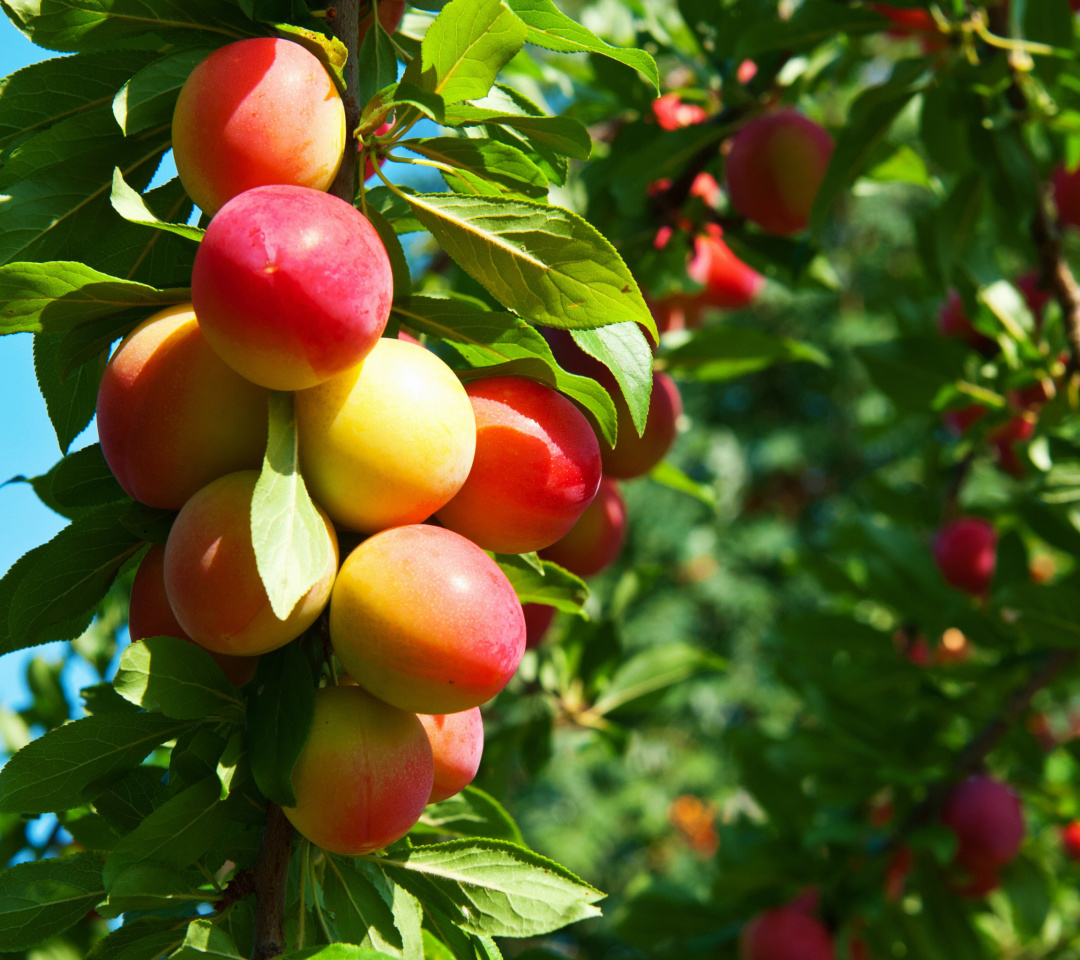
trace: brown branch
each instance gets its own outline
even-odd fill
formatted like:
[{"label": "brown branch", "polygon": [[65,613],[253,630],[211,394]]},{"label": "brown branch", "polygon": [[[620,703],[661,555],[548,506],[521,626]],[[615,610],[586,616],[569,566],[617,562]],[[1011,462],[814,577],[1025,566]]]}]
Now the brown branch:
[{"label": "brown branch", "polygon": [[266,822],[260,853],[254,868],[254,890],[256,897],[255,933],[253,960],[269,960],[282,954],[285,948],[284,920],[286,891],[293,827],[279,806],[268,802]]},{"label": "brown branch", "polygon": [[1040,184],[1039,197],[1031,228],[1032,237],[1039,253],[1042,283],[1050,288],[1061,309],[1071,355],[1069,365],[1070,371],[1076,371],[1080,366],[1080,289],[1063,253],[1055,216],[1051,212],[1053,205],[1048,184]]},{"label": "brown branch", "polygon": [[1044,662],[1011,696],[998,716],[989,721],[956,758],[948,777],[933,785],[925,798],[912,810],[895,839],[894,844],[917,827],[931,820],[943,804],[954,785],[982,769],[987,757],[1006,735],[1011,727],[1027,713],[1036,694],[1051,684],[1068,668],[1077,662],[1080,651],[1055,650],[1049,653]]},{"label": "brown branch", "polygon": [[346,138],[344,156],[337,175],[330,191],[335,196],[352,204],[355,198],[358,155],[357,146],[353,133],[359,123],[362,106],[358,103],[359,87],[358,39],[361,4],[366,0],[342,0],[327,12],[327,22],[348,50],[348,56],[343,70],[346,83],[346,94],[344,98]]}]

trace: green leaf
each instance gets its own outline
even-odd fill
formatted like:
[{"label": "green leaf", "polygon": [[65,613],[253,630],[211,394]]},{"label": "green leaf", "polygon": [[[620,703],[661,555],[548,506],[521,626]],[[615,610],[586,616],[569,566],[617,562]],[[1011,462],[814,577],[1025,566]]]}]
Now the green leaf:
[{"label": "green leaf", "polygon": [[189,289],[158,290],[152,287],[107,275],[79,263],[62,261],[39,263],[11,263],[0,266],[0,334],[67,330],[90,321],[111,316],[136,307],[154,310],[190,300]]},{"label": "green leaf", "polygon": [[607,43],[560,11],[551,0],[507,0],[509,6],[527,26],[526,42],[560,53],[594,53],[609,57],[638,71],[659,91],[659,76],[655,61],[649,54],[642,50],[616,47]]},{"label": "green leaf", "polygon": [[854,8],[843,5],[809,3],[802,6],[790,18],[783,20],[761,17],[738,38],[738,59],[757,57],[773,51],[794,51],[816,46],[846,34],[850,36],[881,31],[885,26],[880,15],[864,8]]},{"label": "green leaf", "polygon": [[99,444],[95,443],[69,454],[56,464],[47,474],[50,494],[57,504],[66,509],[90,508],[127,499],[127,495],[120,486],[106,463]]},{"label": "green leaf", "polygon": [[460,837],[480,837],[507,841],[524,846],[524,841],[517,825],[499,802],[494,797],[471,785],[465,787],[463,791],[447,799],[427,806],[417,825],[411,831],[413,835],[448,835]]},{"label": "green leaf", "polygon": [[510,128],[537,147],[543,146],[559,154],[584,161],[591,155],[592,141],[587,128],[579,121],[573,118],[543,116],[539,110],[533,111],[523,105],[523,98],[511,96],[508,88],[497,85],[489,96],[473,103],[457,104],[446,109],[444,122],[449,126],[496,125]]},{"label": "green leaf", "polygon": [[[167,799],[168,791],[163,781],[167,771],[161,767],[146,765],[136,767],[95,798],[94,806],[102,816],[118,833],[125,834],[132,830]],[[121,703],[128,703],[117,696]]]},{"label": "green leaf", "polygon": [[64,376],[60,367],[59,354],[63,333],[42,332],[35,334],[33,352],[36,378],[62,454],[66,454],[71,444],[88,425],[95,413],[97,395],[107,358],[102,354],[87,361]]},{"label": "green leaf", "polygon": [[143,196],[127,184],[120,169],[116,167],[114,171],[110,202],[114,210],[127,221],[137,224],[167,231],[196,242],[200,242],[205,232],[202,228],[181,223],[168,223],[159,219],[147,205]]},{"label": "green leaf", "polygon": [[112,100],[118,88],[153,57],[151,53],[111,51],[113,52],[47,59],[21,69],[0,81],[0,151],[15,141],[49,127],[62,120],[104,107]]},{"label": "green leaf", "polygon": [[394,314],[409,328],[446,341],[473,367],[483,369],[487,375],[517,375],[540,381],[560,391],[583,406],[592,414],[608,442],[613,446],[616,438],[616,409],[606,390],[593,379],[568,373],[558,366],[547,342],[538,331],[513,314],[490,311],[463,300],[416,296],[394,303]]},{"label": "green leaf", "polygon": [[589,595],[589,589],[583,580],[553,562],[542,560],[543,573],[538,572],[529,560],[517,555],[495,554],[496,562],[514,588],[521,603],[537,603],[550,605],[561,611],[583,615],[584,605]]},{"label": "green leaf", "polygon": [[178,950],[170,955],[170,960],[203,960],[203,958],[225,958],[225,960],[240,960],[243,956],[227,933],[210,920],[201,919],[192,921],[188,927],[182,944]]},{"label": "green leaf", "polygon": [[531,322],[572,329],[589,329],[626,321],[640,322],[655,336],[655,324],[632,275],[612,245],[586,221],[569,211],[526,201],[501,198],[457,196],[449,193],[405,196],[415,215],[446,251],[500,303]]},{"label": "green leaf", "polygon": [[364,108],[359,129],[364,136],[378,128],[386,111],[403,106],[412,107],[420,114],[440,124],[444,123],[445,105],[442,97],[435,93],[424,90],[412,83],[401,82],[389,85],[370,100]]},{"label": "green leaf", "polygon": [[762,370],[781,362],[807,362],[828,368],[831,362],[827,355],[813,345],[775,336],[756,329],[722,326],[704,328],[686,342],[664,354],[664,367],[674,375],[705,381],[722,381]]},{"label": "green leaf", "polygon": [[127,181],[137,189],[146,188],[170,144],[168,125],[161,125],[125,140],[107,106],[66,120],[20,144],[0,172],[0,213],[5,227],[0,236],[0,264],[14,261],[81,260],[90,266],[108,270],[103,259],[114,242],[117,230],[128,231],[108,202],[114,167],[120,167]]},{"label": "green leaf", "polygon": [[344,941],[401,957],[404,944],[401,933],[395,927],[393,913],[365,872],[357,868],[351,859],[328,854],[322,888],[325,904],[335,915],[335,930]]},{"label": "green leaf", "polygon": [[28,949],[63,931],[84,917],[104,896],[101,855],[82,851],[69,856],[19,864],[0,872],[0,951],[13,952]]},{"label": "green leaf", "polygon": [[178,870],[188,866],[200,857],[211,845],[228,823],[228,812],[220,797],[220,784],[216,775],[201,780],[167,800],[144,820],[111,851],[105,865],[104,881],[110,887],[123,871],[132,866],[148,861]]},{"label": "green leaf", "polygon": [[380,211],[372,205],[368,205],[365,211],[365,216],[376,230],[386,249],[392,269],[394,298],[395,302],[411,295],[412,286],[411,273],[402,245],[393,226]]},{"label": "green leaf", "polygon": [[337,943],[328,945],[310,948],[286,953],[282,956],[282,960],[326,960],[395,960],[395,958],[376,950],[344,943]]},{"label": "green leaf", "polygon": [[247,740],[253,775],[258,787],[267,798],[281,806],[294,806],[296,802],[291,780],[292,770],[308,738],[314,714],[315,689],[309,666],[298,644],[292,643],[280,649],[261,656],[250,689],[246,717]]},{"label": "green leaf", "polygon": [[175,737],[191,726],[191,722],[171,719],[158,714],[136,713],[107,713],[76,720],[48,732],[19,751],[0,769],[0,812],[33,813],[71,809],[91,800],[105,788],[136,766],[157,746]]},{"label": "green leaf", "polygon": [[192,71],[213,50],[205,47],[178,51],[165,56],[142,68],[119,89],[112,101],[112,110],[118,124],[127,137],[161,123],[171,123],[173,112],[181,88]]},{"label": "green leaf", "polygon": [[258,570],[275,615],[285,621],[302,597],[322,578],[333,561],[335,549],[325,522],[312,502],[300,472],[298,460],[298,438],[292,392],[271,391],[269,403],[269,437],[261,473],[254,491],[251,508],[251,534]]},{"label": "green leaf", "polygon": [[482,97],[487,94],[499,72],[518,52],[526,41],[527,27],[498,0],[450,0],[427,30],[421,45],[421,57],[414,60],[403,76],[404,80],[441,95],[446,104]]},{"label": "green leaf", "polygon": [[[394,82],[397,76],[397,62],[395,49],[387,33],[382,29],[381,22],[376,17],[367,32],[358,53],[359,71],[359,83],[357,102],[363,106],[376,98],[379,93]],[[347,148],[354,144],[350,137],[347,141]]]},{"label": "green leaf", "polygon": [[187,918],[143,917],[129,921],[96,942],[86,955],[85,960],[152,960],[169,953],[182,942],[188,922]]},{"label": "green leaf", "polygon": [[12,650],[55,639],[50,632],[54,626],[81,618],[92,611],[104,597],[121,566],[139,551],[143,541],[123,524],[130,504],[121,503],[105,506],[80,516],[34,553],[34,562],[26,565],[12,584],[13,589],[7,619]]},{"label": "green leaf", "polygon": [[221,669],[205,650],[187,640],[162,636],[129,645],[123,652],[113,686],[126,699],[148,710],[157,710],[176,719],[208,719],[217,718],[228,721],[243,720],[243,706],[236,689],[226,679]]},{"label": "green leaf", "polygon": [[653,360],[650,348],[635,322],[618,324],[594,330],[573,330],[572,335],[575,342],[584,352],[603,363],[613,374],[625,398],[635,427],[639,436],[643,433],[647,419],[653,385]]},{"label": "green leaf", "polygon": [[605,896],[561,866],[522,847],[499,841],[470,839],[409,849],[379,859],[378,863],[389,876],[425,903],[430,903],[468,932],[491,936],[528,937],[550,932],[581,919],[598,916],[600,912],[593,904]]},{"label": "green leaf", "polygon": [[163,40],[175,43],[222,43],[259,34],[235,6],[210,0],[42,0],[40,14],[29,19],[26,25],[28,34],[35,44],[51,50],[66,51],[88,51],[124,47],[157,48]]},{"label": "green leaf", "polygon": [[111,884],[108,900],[97,908],[103,917],[112,918],[141,911],[175,912],[179,910],[189,913],[196,903],[207,901],[211,895],[200,891],[180,871],[162,864],[147,861],[134,864],[123,869]]},{"label": "green leaf", "polygon": [[593,707],[593,712],[601,716],[628,706],[641,698],[700,674],[726,669],[726,661],[700,648],[680,643],[655,646],[636,655],[618,669]]},{"label": "green leaf", "polygon": [[962,343],[935,335],[901,337],[894,340],[854,348],[855,353],[864,364],[874,384],[903,409],[925,411],[941,390],[961,377],[967,349]]},{"label": "green leaf", "polygon": [[92,611],[105,595],[119,570],[142,546],[143,541],[122,524],[127,505],[120,504],[103,507],[79,517],[41,548],[30,555],[34,558],[17,570],[14,566],[0,583],[0,589],[11,580],[13,591],[7,618],[8,636],[0,651],[7,652],[55,639],[55,629],[58,625],[76,621]]},{"label": "green leaf", "polygon": [[455,137],[435,137],[401,142],[401,146],[452,168],[465,171],[527,197],[546,197],[548,188],[548,181],[542,170],[518,149],[491,139]]},{"label": "green leaf", "polygon": [[685,473],[669,461],[663,460],[650,470],[648,476],[655,482],[674,490],[688,494],[713,509],[717,508],[719,502],[716,490],[713,486],[695,481]]},{"label": "green leaf", "polygon": [[820,233],[836,197],[864,171],[876,147],[888,132],[896,118],[918,92],[927,86],[921,79],[925,69],[925,62],[921,59],[898,64],[888,82],[863,91],[851,107],[847,121],[840,130],[832,157],[816,197],[811,215],[811,229],[815,235]]}]

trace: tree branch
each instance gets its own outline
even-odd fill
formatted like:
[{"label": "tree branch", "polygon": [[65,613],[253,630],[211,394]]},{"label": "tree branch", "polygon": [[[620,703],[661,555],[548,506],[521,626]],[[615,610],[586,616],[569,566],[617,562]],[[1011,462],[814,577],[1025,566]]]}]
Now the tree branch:
[{"label": "tree branch", "polygon": [[253,960],[269,960],[282,954],[285,948],[284,922],[286,890],[293,828],[280,807],[268,802],[266,822],[261,849],[254,870],[254,888],[256,899],[255,934]]},{"label": "tree branch", "polygon": [[1080,288],[1063,254],[1055,217],[1051,216],[1052,203],[1049,186],[1041,183],[1039,191],[1039,199],[1031,227],[1032,237],[1039,254],[1042,279],[1043,284],[1049,286],[1061,308],[1065,330],[1070,347],[1071,356],[1069,367],[1074,371],[1080,368]]},{"label": "tree branch", "polygon": [[344,66],[344,73],[346,84],[346,94],[344,98],[346,137],[344,156],[337,175],[330,191],[333,195],[352,204],[356,193],[356,174],[358,158],[357,145],[352,133],[359,124],[361,106],[358,102],[359,88],[358,41],[360,6],[366,0],[341,0],[332,8],[328,9],[327,21],[338,38],[348,49],[348,57]]},{"label": "tree branch", "polygon": [[933,785],[925,798],[910,813],[897,836],[897,841],[917,827],[931,820],[943,804],[954,785],[982,768],[987,757],[1006,735],[1011,727],[1029,710],[1033,699],[1040,690],[1050,685],[1068,668],[1077,662],[1080,651],[1055,650],[1048,654],[1043,665],[1030,676],[1011,696],[998,716],[987,723],[958,756],[948,777]]}]

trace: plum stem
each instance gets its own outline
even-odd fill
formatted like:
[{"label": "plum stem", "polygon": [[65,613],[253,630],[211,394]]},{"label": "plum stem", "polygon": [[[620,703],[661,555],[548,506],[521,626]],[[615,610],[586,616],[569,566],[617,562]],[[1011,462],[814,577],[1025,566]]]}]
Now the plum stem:
[{"label": "plum stem", "polygon": [[255,932],[253,960],[266,960],[281,955],[285,948],[284,922],[286,890],[293,832],[292,825],[278,805],[268,802],[265,827],[259,856],[254,869],[254,888],[256,900]]},{"label": "plum stem", "polygon": [[346,47],[348,54],[343,70],[346,87],[344,100],[345,114],[345,129],[350,134],[346,142],[342,162],[330,191],[335,196],[351,204],[354,202],[358,155],[351,133],[360,124],[361,108],[358,102],[359,83],[358,38],[361,0],[342,0],[335,7],[336,16],[330,21],[338,38]]}]

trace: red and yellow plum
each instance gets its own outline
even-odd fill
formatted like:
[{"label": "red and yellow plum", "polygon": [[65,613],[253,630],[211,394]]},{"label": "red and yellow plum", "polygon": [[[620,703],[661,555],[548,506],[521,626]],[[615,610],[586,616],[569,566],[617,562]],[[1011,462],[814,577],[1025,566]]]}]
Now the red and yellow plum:
[{"label": "red and yellow plum", "polygon": [[569,532],[592,501],[601,478],[601,456],[598,442],[585,416],[569,401],[548,386],[520,377],[498,377],[474,381],[466,387],[476,421],[476,452],[469,475],[461,489],[436,515],[441,525],[467,537],[484,549],[505,553],[528,553],[548,546]]},{"label": "red and yellow plum", "polygon": [[[194,643],[179,624],[169,604],[164,581],[164,544],[153,544],[136,570],[130,597],[128,626],[131,643],[159,636],[174,637]],[[230,656],[208,651],[209,655],[221,668],[227,679],[236,686],[242,687],[254,677],[258,657]]]},{"label": "red and yellow plum", "polygon": [[312,496],[340,526],[368,534],[391,527],[422,522],[446,504],[464,484],[473,463],[477,429],[468,395],[451,369],[433,353],[414,343],[382,337],[363,363],[322,385],[296,393],[301,465]]},{"label": "red and yellow plum", "polygon": [[291,775],[297,805],[283,808],[288,819],[305,838],[325,850],[353,857],[383,848],[406,834],[420,817],[430,795],[434,777],[432,749],[422,723],[414,714],[391,706],[355,686],[335,686],[317,690],[311,733]]},{"label": "red and yellow plum", "polygon": [[153,508],[178,509],[205,484],[230,472],[260,467],[267,436],[267,392],[239,376],[219,358],[206,341],[189,303],[165,309],[146,320],[122,340],[107,366],[98,392],[97,424],[103,455],[126,493]]},{"label": "red and yellow plum", "polygon": [[433,803],[446,799],[458,793],[471,783],[478,770],[483,750],[484,736],[483,721],[478,707],[458,713],[439,715],[418,715],[430,741],[434,759],[434,781],[429,801]]},{"label": "red and yellow plum", "polygon": [[395,526],[363,541],[344,561],[335,585],[330,606],[330,633],[335,652],[349,674],[374,695],[404,710],[428,714],[455,713],[468,710],[494,697],[513,676],[525,649],[525,625],[520,603],[506,576],[486,553],[466,538],[434,525]]},{"label": "red and yellow plum", "polygon": [[561,539],[541,552],[542,558],[553,561],[581,577],[597,575],[616,561],[625,543],[627,524],[627,509],[617,482],[609,477],[603,477],[595,498],[572,529]]},{"label": "red and yellow plum", "polygon": [[741,214],[769,233],[782,236],[798,233],[807,227],[813,205],[833,152],[833,140],[826,130],[811,120],[793,110],[781,110],[749,121],[733,138],[727,160],[726,177],[730,201]]},{"label": "red and yellow plum", "polygon": [[317,618],[327,604],[338,563],[336,534],[328,518],[320,511],[334,547],[324,575],[308,591],[285,620],[279,620],[274,613],[257,569],[251,531],[251,501],[258,475],[257,471],[242,471],[224,476],[203,488],[186,503],[173,524],[165,546],[164,577],[169,604],[186,635],[211,652],[249,657],[279,648],[302,634]]},{"label": "red and yellow plum", "polygon": [[211,222],[195,256],[192,279],[192,298],[205,338],[224,361],[249,380],[274,390],[298,390],[314,386],[355,367],[371,350],[386,326],[393,295],[392,273],[385,247],[371,223],[353,206],[333,196],[299,186],[266,186],[250,190],[227,202]]},{"label": "red and yellow plum", "polygon": [[295,42],[265,37],[238,41],[217,49],[194,69],[182,87],[173,117],[172,144],[179,177],[194,204],[212,216],[231,198],[251,188],[275,184],[286,184],[326,191],[332,184],[342,159],[346,138],[344,105],[329,73],[314,55]]}]

